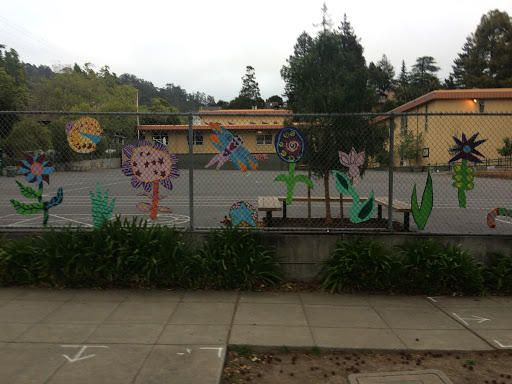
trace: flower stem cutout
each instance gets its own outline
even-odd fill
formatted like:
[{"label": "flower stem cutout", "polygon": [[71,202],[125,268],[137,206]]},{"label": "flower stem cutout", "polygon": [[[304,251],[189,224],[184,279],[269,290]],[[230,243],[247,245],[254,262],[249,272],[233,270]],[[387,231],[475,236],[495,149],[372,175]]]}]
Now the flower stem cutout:
[{"label": "flower stem cutout", "polygon": [[479,133],[477,133],[467,139],[464,133],[462,133],[462,139],[460,140],[454,136],[453,138],[457,146],[448,151],[457,153],[450,159],[449,163],[453,162],[459,159],[462,159],[462,164],[454,166],[455,173],[452,179],[455,181],[452,185],[458,189],[458,193],[459,207],[466,208],[466,198],[465,191],[474,189],[474,174],[473,176],[474,169],[467,165],[468,160],[478,164],[482,162],[476,155],[484,157],[476,148],[480,144],[484,143],[487,139],[476,141],[475,140]]},{"label": "flower stem cutout", "polygon": [[49,216],[49,209],[62,203],[63,199],[63,193],[62,188],[59,188],[56,195],[49,201],[45,202],[42,200],[43,190],[43,180],[49,184],[49,175],[54,171],[53,164],[48,161],[44,161],[44,155],[38,155],[32,156],[24,152],[26,160],[22,160],[18,163],[21,167],[19,172],[26,175],[26,181],[33,182],[38,186],[37,190],[29,186],[27,186],[16,180],[21,193],[25,197],[29,199],[37,199],[37,203],[28,204],[12,199],[10,201],[15,210],[20,214],[33,214],[43,211],[43,226],[46,228]]},{"label": "flower stem cutout", "polygon": [[498,207],[489,212],[487,216],[487,223],[490,228],[495,228],[496,226],[496,221],[495,223],[496,216],[505,216],[512,217],[512,209],[507,209],[502,207]]},{"label": "flower stem cutout", "polygon": [[368,220],[372,215],[374,210],[375,202],[374,191],[372,190],[370,195],[367,200],[360,204],[360,197],[358,193],[354,187],[350,184],[350,180],[341,171],[333,170],[336,180],[336,187],[338,191],[342,194],[350,194],[353,200],[352,205],[350,211],[350,221],[354,223],[359,223]]},{"label": "flower stem cutout", "polygon": [[113,198],[109,205],[108,189],[103,197],[99,183],[96,184],[97,190],[96,196],[91,191],[90,193],[92,204],[92,210],[93,222],[95,227],[100,227],[104,221],[108,221],[111,215],[115,205],[115,198]]},{"label": "flower stem cutout", "polygon": [[425,226],[433,207],[433,186],[431,176],[429,171],[427,180],[422,197],[421,203],[421,207],[419,207],[417,201],[417,197],[416,184],[414,185],[413,192],[411,199],[411,203],[412,213],[414,219],[417,225],[420,230],[424,229]]},{"label": "flower stem cutout", "polygon": [[[136,147],[132,145],[125,146],[123,150],[128,159],[123,165],[122,170],[123,174],[132,177],[131,181],[131,185],[135,188],[143,187],[146,193],[140,194],[151,198],[151,204],[141,202],[137,204],[137,208],[142,211],[150,211],[150,220],[156,220],[159,212],[170,212],[170,209],[166,207],[159,207],[159,203],[165,196],[159,196],[159,188],[160,184],[171,191],[173,187],[171,179],[176,178],[180,176],[180,172],[176,167],[178,160],[177,156],[170,153],[165,145],[158,143],[153,144],[147,141],[139,141]],[[152,195],[146,194],[152,191]]]},{"label": "flower stem cutout", "polygon": [[306,139],[302,132],[295,128],[283,128],[275,135],[275,147],[279,158],[289,164],[288,175],[282,174],[277,177],[274,181],[280,181],[286,183],[287,187],[286,202],[287,205],[291,205],[293,200],[293,195],[294,187],[296,182],[302,182],[312,189],[313,189],[313,183],[306,175],[294,175],[297,162],[301,160],[305,153],[306,147]]}]

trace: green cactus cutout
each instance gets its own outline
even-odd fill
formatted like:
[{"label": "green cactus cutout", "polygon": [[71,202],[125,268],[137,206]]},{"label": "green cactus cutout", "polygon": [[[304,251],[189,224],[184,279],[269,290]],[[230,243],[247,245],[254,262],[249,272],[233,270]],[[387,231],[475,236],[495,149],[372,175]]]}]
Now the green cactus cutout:
[{"label": "green cactus cutout", "polygon": [[421,206],[419,208],[417,201],[417,197],[416,184],[414,185],[413,192],[411,199],[411,205],[412,213],[414,220],[416,224],[421,231],[425,226],[433,207],[433,185],[430,173],[429,171],[427,180],[422,197]]},{"label": "green cactus cutout", "polygon": [[92,191],[90,193],[92,204],[92,210],[93,222],[95,227],[100,227],[104,221],[109,220],[114,208],[116,199],[114,197],[109,205],[108,196],[108,189],[105,193],[104,198],[102,195],[101,188],[98,182],[97,185],[97,192],[95,196]]},{"label": "green cactus cutout", "polygon": [[467,160],[462,158],[462,165],[454,165],[455,175],[451,178],[456,181],[452,185],[458,189],[458,193],[459,207],[466,208],[466,198],[465,191],[474,189],[474,174],[473,176],[474,169],[467,165]]},{"label": "green cactus cutout", "polygon": [[311,180],[307,176],[303,175],[294,175],[295,168],[297,163],[289,163],[289,170],[288,175],[282,174],[277,177],[274,181],[279,181],[283,182],[287,184],[287,188],[286,203],[287,205],[291,205],[293,200],[293,193],[294,187],[296,182],[301,182],[307,185],[313,190],[313,184]]},{"label": "green cactus cutout", "polygon": [[375,204],[375,198],[373,189],[367,200],[360,204],[360,197],[358,193],[355,188],[351,185],[350,181],[343,173],[336,170],[333,170],[336,180],[336,187],[338,191],[342,194],[351,194],[353,201],[350,211],[350,221],[354,223],[358,223],[369,220],[372,215],[374,210]]}]

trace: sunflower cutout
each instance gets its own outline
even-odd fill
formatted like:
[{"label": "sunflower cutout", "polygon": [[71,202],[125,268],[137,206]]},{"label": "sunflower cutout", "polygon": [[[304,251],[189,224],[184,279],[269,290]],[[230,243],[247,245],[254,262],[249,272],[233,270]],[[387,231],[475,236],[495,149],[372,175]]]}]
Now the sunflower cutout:
[{"label": "sunflower cutout", "polygon": [[[144,191],[148,193],[153,191],[151,204],[149,207],[150,219],[156,220],[158,211],[169,212],[168,208],[159,210],[158,203],[164,197],[159,195],[159,184],[163,185],[167,189],[172,190],[172,179],[176,178],[180,176],[180,171],[176,166],[178,159],[176,155],[170,153],[165,145],[158,143],[152,144],[147,141],[139,141],[136,147],[132,145],[125,146],[123,150],[128,159],[123,165],[122,170],[123,174],[127,176],[131,176],[131,185],[135,188],[143,187]],[[145,202],[137,205],[141,210],[147,211]]]}]

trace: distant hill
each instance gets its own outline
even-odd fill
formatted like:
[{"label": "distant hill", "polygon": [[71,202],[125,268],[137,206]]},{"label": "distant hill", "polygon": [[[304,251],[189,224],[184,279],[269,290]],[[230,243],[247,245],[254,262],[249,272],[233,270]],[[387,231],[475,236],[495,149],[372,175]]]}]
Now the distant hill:
[{"label": "distant hill", "polygon": [[[180,86],[169,82],[164,88],[159,88],[153,85],[153,83],[139,78],[132,74],[125,73],[118,77],[121,85],[131,85],[139,91],[139,105],[150,105],[151,99],[159,97],[167,101],[170,105],[175,107],[181,112],[187,112],[200,109],[200,107],[215,104],[215,98],[202,92],[188,93],[185,89]],[[53,75],[54,71],[49,67],[45,65],[41,65],[37,66],[29,63],[25,63],[25,67],[27,75],[27,84],[30,90],[32,85],[43,78],[49,79]]]}]

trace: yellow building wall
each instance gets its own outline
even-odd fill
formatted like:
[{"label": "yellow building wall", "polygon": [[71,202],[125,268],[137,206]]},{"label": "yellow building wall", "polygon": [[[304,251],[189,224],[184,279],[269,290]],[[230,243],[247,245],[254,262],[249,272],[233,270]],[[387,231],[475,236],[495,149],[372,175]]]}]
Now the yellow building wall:
[{"label": "yellow building wall", "polygon": [[[209,136],[215,133],[209,126],[209,122],[218,123],[226,128],[235,136],[241,136],[243,140],[243,146],[251,153],[275,153],[274,145],[260,145],[256,144],[256,136],[259,134],[271,134],[273,142],[278,129],[274,128],[264,128],[265,125],[284,125],[285,116],[275,116],[275,114],[291,114],[290,110],[243,110],[217,111],[214,113],[228,113],[239,114],[250,113],[250,116],[213,116],[209,113],[205,112],[200,113],[194,124],[204,126],[204,129],[199,130],[194,127],[194,134],[203,134],[203,145],[194,145],[193,149],[194,153],[218,153],[218,151],[210,141]],[[188,130],[160,130],[159,133],[167,133],[168,137],[168,141],[167,146],[170,152],[176,154],[188,154],[189,152],[187,137],[188,135]],[[234,125],[244,125],[248,126],[255,125],[264,126],[252,129],[230,129]],[[154,133],[149,127],[145,134],[145,140],[152,142]]]},{"label": "yellow building wall", "polygon": [[[459,99],[461,100],[435,100],[428,103],[428,113],[440,113],[455,112],[472,113],[467,116],[427,116],[427,124],[425,124],[425,116],[408,116],[408,131],[412,131],[417,138],[420,133],[422,137],[421,149],[428,148],[428,157],[424,157],[421,150],[418,160],[407,160],[407,166],[424,166],[446,163],[455,155],[448,150],[455,145],[454,136],[461,140],[463,132],[468,139],[478,131],[476,141],[486,139],[488,140],[475,148],[488,159],[495,159],[502,156],[498,154],[497,149],[503,147],[503,137],[512,137],[512,116],[487,116],[479,114],[479,101],[476,103],[471,100]],[[512,100],[500,99],[485,100],[484,113],[512,112]],[[401,120],[398,116],[395,120],[395,149],[400,144],[401,138]],[[425,104],[407,112],[426,113]],[[397,153],[395,157],[395,166],[401,165]]]},{"label": "yellow building wall", "polygon": [[[273,143],[277,129],[271,129],[267,130],[229,130],[235,136],[241,136],[243,140],[243,146],[251,153],[274,153],[275,149],[274,145],[260,145],[256,144],[256,140],[257,132],[260,131],[265,134],[271,134]],[[164,131],[168,133],[168,142],[167,146],[170,153],[179,154],[189,154],[188,140],[187,142],[188,131],[180,130],[182,131]],[[201,133],[203,136],[203,145],[194,145],[193,149],[194,153],[218,153],[219,151],[215,148],[210,139],[209,136],[214,134],[213,130],[209,129],[203,130],[194,130],[194,133]],[[147,132],[145,136],[145,140],[152,142],[152,132]]]}]

